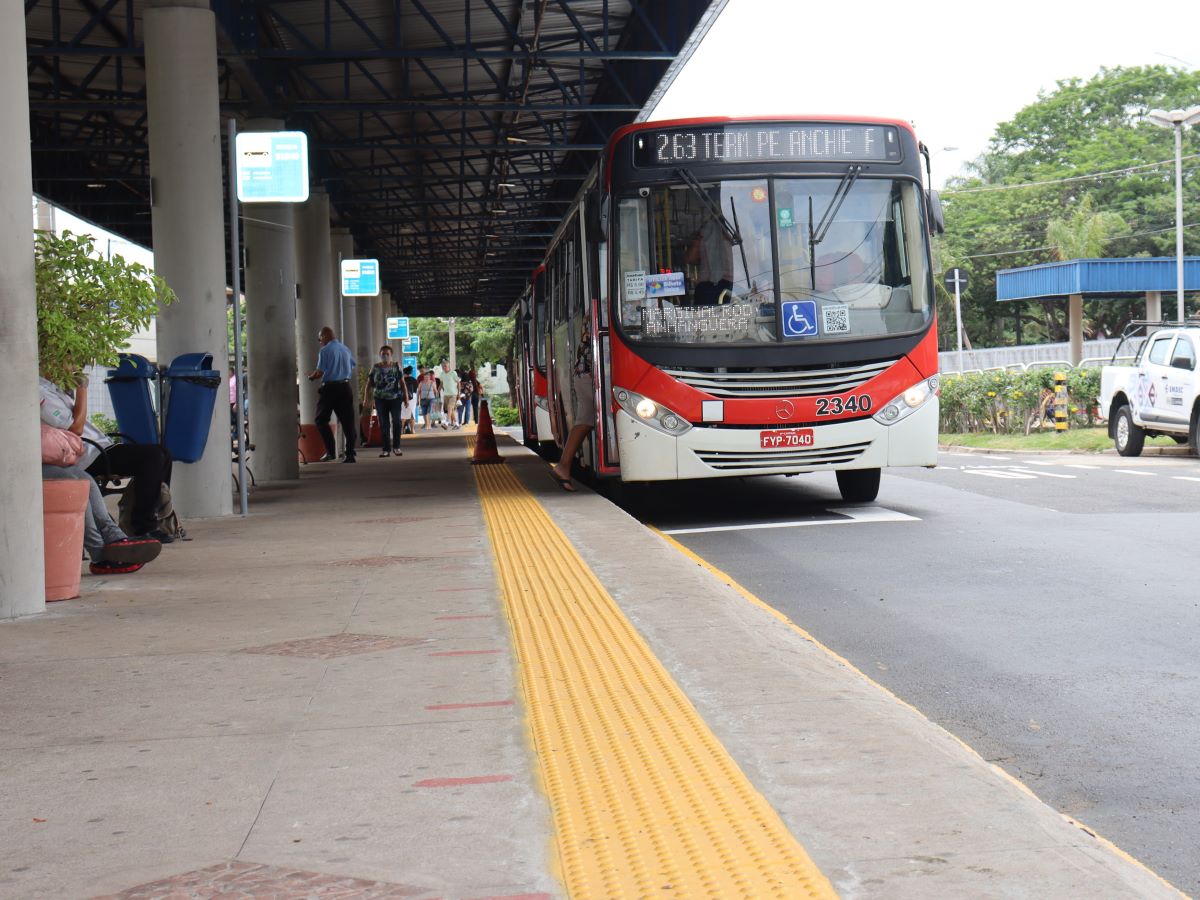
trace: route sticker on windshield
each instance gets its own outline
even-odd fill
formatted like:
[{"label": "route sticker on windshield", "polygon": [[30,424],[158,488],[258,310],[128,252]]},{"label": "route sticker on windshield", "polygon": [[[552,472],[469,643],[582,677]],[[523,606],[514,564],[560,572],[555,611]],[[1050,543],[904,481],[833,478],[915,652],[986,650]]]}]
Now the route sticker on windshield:
[{"label": "route sticker on windshield", "polygon": [[624,273],[624,279],[625,299],[630,301],[637,300],[643,300],[646,296],[646,276],[644,271],[628,271]]},{"label": "route sticker on windshield", "polygon": [[846,334],[851,332],[848,305],[840,304],[831,304],[822,307],[822,331],[826,334]]},{"label": "route sticker on windshield", "polygon": [[644,285],[645,296],[654,297],[680,296],[686,294],[684,272],[671,272],[662,274],[644,276]]}]

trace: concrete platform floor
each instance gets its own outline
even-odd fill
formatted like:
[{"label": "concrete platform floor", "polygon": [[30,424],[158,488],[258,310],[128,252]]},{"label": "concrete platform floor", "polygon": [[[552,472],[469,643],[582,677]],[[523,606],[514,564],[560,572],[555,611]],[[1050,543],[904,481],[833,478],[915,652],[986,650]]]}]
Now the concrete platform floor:
[{"label": "concrete platform floor", "polygon": [[[0,624],[0,844],[0,897],[288,897],[545,898],[562,896],[546,799],[539,790],[493,560],[462,435],[406,438],[403,457],[384,459],[365,449],[356,465],[309,464],[298,481],[262,485],[252,494],[249,518],[185,522],[194,540],[165,547],[161,558],[134,576],[85,577],[83,599],[52,604],[44,616]],[[542,461],[501,437],[501,452],[576,547],[752,781],[844,897],[1178,897],[1167,884],[1049,808],[948,735],[595,494],[565,495],[546,477]]]}]

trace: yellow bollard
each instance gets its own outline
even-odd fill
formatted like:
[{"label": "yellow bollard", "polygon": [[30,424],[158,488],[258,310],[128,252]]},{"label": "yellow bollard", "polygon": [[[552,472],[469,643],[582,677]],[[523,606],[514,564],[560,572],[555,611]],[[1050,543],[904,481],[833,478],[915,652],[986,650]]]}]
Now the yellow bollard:
[{"label": "yellow bollard", "polygon": [[1069,424],[1068,418],[1069,404],[1067,389],[1067,376],[1065,372],[1056,372],[1054,376],[1055,388],[1055,430],[1059,432],[1068,430]]}]

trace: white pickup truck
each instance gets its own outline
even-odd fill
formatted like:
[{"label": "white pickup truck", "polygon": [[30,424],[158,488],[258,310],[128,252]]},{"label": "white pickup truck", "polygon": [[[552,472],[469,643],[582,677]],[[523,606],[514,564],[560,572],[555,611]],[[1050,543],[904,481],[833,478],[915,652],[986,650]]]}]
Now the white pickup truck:
[{"label": "white pickup truck", "polygon": [[[1200,355],[1200,326],[1189,325],[1180,327],[1162,327],[1146,336],[1132,365],[1109,365],[1102,368],[1099,408],[1108,421],[1109,436],[1113,439],[1118,453],[1124,456],[1139,456],[1147,436],[1168,435],[1180,443],[1190,443],[1194,451],[1200,451],[1200,374],[1197,370],[1197,360]],[[1136,337],[1127,331],[1125,341]]]}]

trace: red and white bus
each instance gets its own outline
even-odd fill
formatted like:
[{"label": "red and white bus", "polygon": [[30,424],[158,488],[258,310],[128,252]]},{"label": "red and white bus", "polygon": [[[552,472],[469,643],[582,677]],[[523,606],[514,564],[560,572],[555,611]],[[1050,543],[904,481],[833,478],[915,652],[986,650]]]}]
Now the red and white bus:
[{"label": "red and white bus", "polygon": [[545,266],[540,264],[531,274],[530,281],[517,306],[515,369],[515,379],[521,425],[526,446],[536,450],[542,442],[553,446],[554,438],[548,411],[545,342],[542,338],[547,311],[543,293]]},{"label": "red and white bus", "polygon": [[[938,196],[922,187],[921,159],[929,156],[906,122],[824,117],[760,120],[717,118],[639,123],[617,130],[558,230],[532,282],[517,325],[530,357],[523,367],[532,390],[521,392],[522,422],[531,422],[537,441],[563,443],[576,418],[597,410],[595,429],[577,463],[594,474],[632,482],[835,471],[843,498],[860,502],[875,499],[882,467],[935,465],[938,421],[937,339],[929,235],[942,226]],[[575,370],[581,336],[592,348],[591,404],[580,402],[586,389]],[[546,377],[546,422],[538,418],[537,372]]]}]

